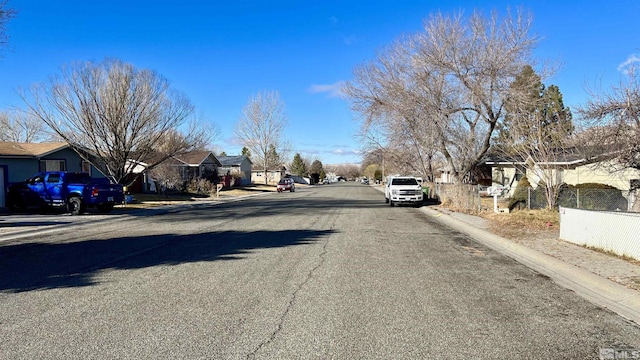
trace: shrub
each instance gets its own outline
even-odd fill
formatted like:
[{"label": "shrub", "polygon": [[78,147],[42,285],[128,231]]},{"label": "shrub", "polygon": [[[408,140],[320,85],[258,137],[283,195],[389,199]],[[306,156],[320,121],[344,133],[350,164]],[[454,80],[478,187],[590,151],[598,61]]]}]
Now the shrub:
[{"label": "shrub", "polygon": [[518,182],[515,189],[514,193],[510,199],[508,207],[511,212],[516,208],[520,210],[525,208],[528,200],[528,190],[531,186],[526,176],[523,176]]},{"label": "shrub", "polygon": [[567,186],[571,189],[571,188],[584,189],[614,189],[618,190],[618,189],[612,186],[604,184],[598,183],[584,183],[582,184],[578,184],[574,186],[572,185]]},{"label": "shrub", "polygon": [[561,206],[574,207],[578,207],[583,209],[600,210],[627,210],[628,202],[619,189],[609,185],[597,183],[586,183],[573,186],[569,186],[563,190],[570,194],[573,200],[569,205],[561,204]]},{"label": "shrub", "polygon": [[204,178],[199,179],[195,179],[191,181],[187,184],[187,191],[194,194],[203,195],[210,195],[216,192],[216,185],[211,181]]}]

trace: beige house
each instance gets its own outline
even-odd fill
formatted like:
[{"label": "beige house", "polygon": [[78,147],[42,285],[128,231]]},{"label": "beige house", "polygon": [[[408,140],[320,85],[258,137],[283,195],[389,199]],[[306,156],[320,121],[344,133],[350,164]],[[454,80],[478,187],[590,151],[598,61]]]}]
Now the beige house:
[{"label": "beige house", "polygon": [[530,166],[524,166],[528,161],[531,165],[531,158],[524,162],[517,162],[501,160],[494,160],[486,161],[484,165],[491,166],[492,186],[505,188],[503,195],[509,197],[513,194],[518,181],[525,175],[535,189],[540,182],[543,175],[552,179],[557,184],[577,185],[591,183],[605,184],[616,188],[622,191],[622,195],[628,200],[629,204],[634,204],[639,195],[640,177],[640,170],[629,168],[615,170],[614,160],[595,161],[578,156],[574,156],[551,162],[540,162]]},{"label": "beige house", "polygon": [[534,188],[537,186],[541,179],[541,175],[542,171],[552,171],[552,175],[558,183],[565,183],[569,185],[575,185],[589,183],[597,183],[612,186],[620,190],[627,191],[631,190],[631,184],[633,180],[640,179],[640,170],[630,168],[614,171],[611,162],[586,163],[586,161],[566,162],[542,163],[536,164],[533,169],[525,170],[524,163],[508,162],[496,162],[488,161],[484,164],[491,165],[492,177],[492,186],[501,186],[512,189],[516,186],[518,181],[526,174],[529,181]]},{"label": "beige house", "polygon": [[[285,168],[278,170],[267,170],[267,171],[254,169],[251,172],[251,183],[258,184],[265,184],[276,185],[280,179],[284,178],[286,174]],[[266,182],[264,181],[266,177]]]}]

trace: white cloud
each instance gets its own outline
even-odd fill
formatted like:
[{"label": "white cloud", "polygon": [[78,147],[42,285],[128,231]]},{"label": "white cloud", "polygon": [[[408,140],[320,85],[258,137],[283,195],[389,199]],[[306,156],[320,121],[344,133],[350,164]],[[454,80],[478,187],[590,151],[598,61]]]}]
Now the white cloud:
[{"label": "white cloud", "polygon": [[332,84],[315,84],[311,86],[308,90],[309,92],[314,94],[321,93],[326,93],[330,97],[342,97],[343,95],[342,89],[343,81],[339,81]]},{"label": "white cloud", "polygon": [[347,36],[343,37],[343,43],[348,46],[352,45],[358,40],[356,36],[354,35],[349,35],[351,36]]},{"label": "white cloud", "polygon": [[344,150],[341,148],[337,148],[330,152],[335,155],[345,156],[360,155],[362,151],[355,149]]},{"label": "white cloud", "polygon": [[625,74],[629,74],[629,71],[638,66],[636,63],[640,63],[640,55],[636,54],[631,54],[624,62],[619,65],[618,64],[617,70]]}]

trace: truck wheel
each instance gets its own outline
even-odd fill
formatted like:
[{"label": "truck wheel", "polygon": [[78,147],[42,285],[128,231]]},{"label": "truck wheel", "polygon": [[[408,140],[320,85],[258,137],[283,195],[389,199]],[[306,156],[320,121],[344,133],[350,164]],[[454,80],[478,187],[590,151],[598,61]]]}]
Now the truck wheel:
[{"label": "truck wheel", "polygon": [[72,215],[78,215],[84,212],[82,201],[79,197],[73,197],[69,198],[67,205],[68,212]]},{"label": "truck wheel", "polygon": [[101,204],[97,206],[98,211],[105,213],[111,212],[113,210],[114,206],[114,204],[109,203],[107,204]]},{"label": "truck wheel", "polygon": [[388,199],[389,205],[391,207],[395,206],[394,205],[393,201],[390,199]]}]

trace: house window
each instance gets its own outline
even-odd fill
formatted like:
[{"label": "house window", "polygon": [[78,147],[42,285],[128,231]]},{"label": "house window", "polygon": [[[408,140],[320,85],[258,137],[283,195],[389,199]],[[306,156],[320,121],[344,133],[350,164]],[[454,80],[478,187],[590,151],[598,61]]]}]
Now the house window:
[{"label": "house window", "polygon": [[91,176],[91,163],[87,161],[83,160],[82,159],[81,166],[81,172],[85,173],[89,173]]},{"label": "house window", "polygon": [[66,164],[65,160],[40,160],[39,167],[41,172],[50,171],[66,171]]}]

